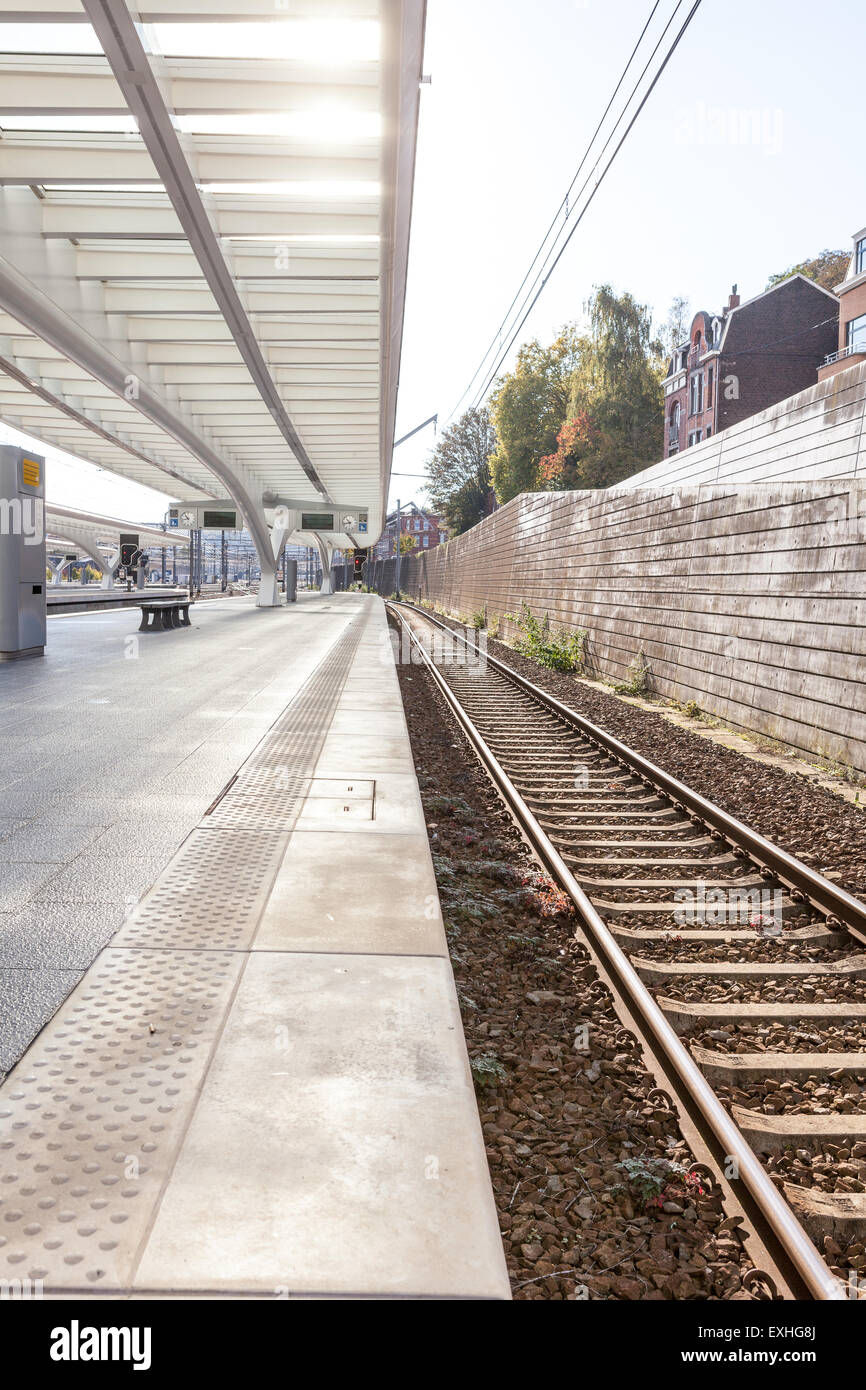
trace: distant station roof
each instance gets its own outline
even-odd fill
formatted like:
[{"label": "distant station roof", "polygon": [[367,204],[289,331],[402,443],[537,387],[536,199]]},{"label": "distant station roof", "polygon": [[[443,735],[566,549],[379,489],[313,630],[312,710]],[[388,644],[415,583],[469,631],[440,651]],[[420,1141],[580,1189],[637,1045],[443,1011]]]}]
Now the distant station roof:
[{"label": "distant station roof", "polygon": [[52,0],[44,5],[0,0],[0,418],[29,434],[179,499],[233,496],[259,546],[269,538],[264,509],[282,496],[368,509],[370,542],[382,527],[390,468],[402,326],[425,11],[424,0],[160,0],[133,9],[122,0]]},{"label": "distant station roof", "polygon": [[74,544],[85,545],[94,538],[101,542],[117,543],[121,534],[137,535],[141,549],[156,548],[189,547],[190,539],[188,534],[176,531],[166,531],[140,526],[135,523],[119,520],[55,505],[47,504],[45,510],[45,528],[47,537],[70,541]]}]

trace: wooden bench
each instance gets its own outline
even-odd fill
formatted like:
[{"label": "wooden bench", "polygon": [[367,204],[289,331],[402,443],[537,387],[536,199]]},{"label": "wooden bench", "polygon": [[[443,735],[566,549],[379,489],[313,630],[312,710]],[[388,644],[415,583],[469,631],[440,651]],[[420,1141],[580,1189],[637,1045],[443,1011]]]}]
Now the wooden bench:
[{"label": "wooden bench", "polygon": [[147,600],[140,603],[142,617],[138,631],[169,630],[191,625],[189,616],[190,597],[168,600]]}]

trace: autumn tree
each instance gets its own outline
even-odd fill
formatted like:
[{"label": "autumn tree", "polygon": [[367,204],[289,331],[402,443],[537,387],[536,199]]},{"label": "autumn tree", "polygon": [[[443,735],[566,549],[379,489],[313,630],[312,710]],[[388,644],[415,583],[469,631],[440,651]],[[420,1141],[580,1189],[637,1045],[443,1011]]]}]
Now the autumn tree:
[{"label": "autumn tree", "polygon": [[521,346],[514,371],[500,378],[490,400],[490,414],[496,437],[496,449],[490,460],[491,477],[499,502],[505,502],[523,492],[533,490],[539,485],[539,461],[556,448],[557,435],[566,418],[572,381],[580,352],[578,328],[572,324],[564,327],[551,347],[544,347],[536,340]]},{"label": "autumn tree", "polygon": [[834,291],[844,278],[847,270],[851,255],[850,250],[835,250],[825,249],[815,257],[795,265],[782,272],[770,276],[765,289],[769,289],[795,274],[799,273],[815,282],[824,289]]},{"label": "autumn tree", "polygon": [[542,460],[539,471],[546,486],[555,489],[594,488],[609,486],[660,459],[663,445],[663,379],[666,368],[663,344],[653,333],[650,309],[637,303],[629,292],[617,296],[608,285],[601,285],[585,307],[589,329],[581,339],[570,391],[566,418],[558,434],[556,450]]},{"label": "autumn tree", "polygon": [[460,534],[476,524],[485,515],[491,480],[489,461],[496,445],[496,438],[487,408],[470,409],[444,431],[427,465],[429,478],[428,489],[434,508],[444,516],[453,534]]}]

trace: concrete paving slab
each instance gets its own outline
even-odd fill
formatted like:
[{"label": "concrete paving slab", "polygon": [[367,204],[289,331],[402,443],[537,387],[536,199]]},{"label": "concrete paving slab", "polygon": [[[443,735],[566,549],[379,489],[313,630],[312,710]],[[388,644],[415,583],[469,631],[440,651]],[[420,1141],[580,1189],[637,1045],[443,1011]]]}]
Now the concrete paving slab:
[{"label": "concrete paving slab", "polygon": [[17,862],[15,863],[0,863],[0,912],[10,912],[30,901],[43,885],[57,872],[59,865],[55,862]]},{"label": "concrete paving slab", "polygon": [[[30,822],[0,841],[0,863],[43,861],[63,863],[72,859],[100,836],[104,827],[96,825],[84,826],[77,824],[50,824]],[[111,823],[106,819],[105,826]]]},{"label": "concrete paving slab", "polygon": [[89,966],[99,951],[111,938],[123,920],[125,910],[112,904],[63,905],[53,906],[31,903],[15,911],[0,914],[0,966],[37,969],[84,970]]},{"label": "concrete paving slab", "polygon": [[[54,868],[52,876],[32,895],[35,903],[46,904],[127,903],[137,899],[149,888],[165,865],[166,855],[158,852],[133,859],[127,857],[121,860],[102,859],[97,852],[81,854],[68,865]],[[0,874],[5,866],[0,865]]]},{"label": "concrete paving slab", "polygon": [[360,777],[375,777],[384,772],[400,772],[405,771],[411,751],[406,733],[379,736],[367,734],[332,734],[328,736],[316,767],[316,777],[347,775],[347,770]]},{"label": "concrete paving slab", "polygon": [[345,1296],[506,1298],[510,1295],[450,967],[446,961],[380,957],[276,955],[268,953],[251,957],[135,1277],[135,1290],[257,1291]]},{"label": "concrete paving slab", "polygon": [[81,973],[67,970],[24,968],[1,968],[0,973],[0,1071],[8,1071],[56,1011],[81,977]]},{"label": "concrete paving slab", "polygon": [[447,956],[447,952],[430,854],[420,855],[416,835],[383,834],[357,834],[355,828],[348,832],[294,831],[252,947],[262,951],[343,952]]}]

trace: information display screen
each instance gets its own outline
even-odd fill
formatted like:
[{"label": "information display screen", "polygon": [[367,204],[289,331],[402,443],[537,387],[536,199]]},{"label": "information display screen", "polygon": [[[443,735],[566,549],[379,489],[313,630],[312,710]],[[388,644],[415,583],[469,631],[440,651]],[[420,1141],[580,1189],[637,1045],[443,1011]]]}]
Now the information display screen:
[{"label": "information display screen", "polygon": [[323,531],[333,531],[335,520],[333,513],[302,513],[300,530]]},{"label": "information display screen", "polygon": [[204,510],[202,514],[202,528],[207,529],[237,529],[237,511]]}]

